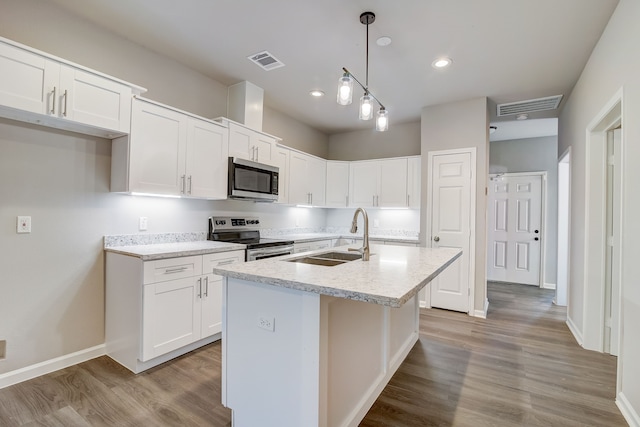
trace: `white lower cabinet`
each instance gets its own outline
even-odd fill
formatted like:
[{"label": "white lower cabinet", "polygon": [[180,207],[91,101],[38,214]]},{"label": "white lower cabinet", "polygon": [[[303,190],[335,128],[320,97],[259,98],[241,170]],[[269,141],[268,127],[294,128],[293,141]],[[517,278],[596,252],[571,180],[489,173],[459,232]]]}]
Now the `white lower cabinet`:
[{"label": "white lower cabinet", "polygon": [[212,274],[212,267],[244,261],[244,250],[142,262],[139,258],[108,252],[106,270],[106,351],[109,356],[135,373],[145,370],[220,338],[222,327],[222,276]]}]

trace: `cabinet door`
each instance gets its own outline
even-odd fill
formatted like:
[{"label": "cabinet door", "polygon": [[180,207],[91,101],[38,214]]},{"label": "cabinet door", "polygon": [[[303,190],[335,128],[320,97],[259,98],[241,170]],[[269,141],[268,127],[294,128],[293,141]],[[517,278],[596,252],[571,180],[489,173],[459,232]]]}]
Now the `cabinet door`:
[{"label": "cabinet door", "polygon": [[130,133],[130,123],[132,96],[131,88],[115,81],[66,65],[61,65],[59,103],[60,117],[80,123],[123,133]]},{"label": "cabinet door", "polygon": [[255,149],[254,154],[254,161],[265,164],[274,165],[274,151],[276,147],[276,140],[273,138],[263,134],[256,132],[254,138],[254,145]]},{"label": "cabinet door", "polygon": [[200,296],[203,278],[198,276],[145,285],[143,291],[142,348],[141,361],[146,361],[191,343],[201,338],[201,309]]},{"label": "cabinet door", "polygon": [[291,150],[290,156],[289,171],[289,203],[294,204],[307,205],[311,203],[310,196],[310,192],[308,186],[308,156]]},{"label": "cabinet door", "polygon": [[407,207],[407,158],[400,159],[386,159],[380,161],[380,174],[378,198],[376,200],[378,207]]},{"label": "cabinet door", "polygon": [[350,198],[349,202],[351,207],[370,207],[376,205],[376,197],[378,192],[379,170],[379,161],[364,161],[362,162],[352,162],[350,166]]},{"label": "cabinet door", "polygon": [[311,204],[314,206],[325,206],[326,174],[326,162],[325,160],[313,157],[309,157],[307,170],[308,178],[308,187],[311,194]]},{"label": "cabinet door", "polygon": [[408,207],[414,209],[420,209],[421,167],[421,156],[407,158],[408,160],[407,191]]},{"label": "cabinet door", "polygon": [[222,126],[189,117],[187,128],[186,163],[186,194],[190,196],[214,199],[227,199],[228,162],[228,130]]},{"label": "cabinet door", "polygon": [[290,150],[280,146],[276,146],[273,151],[272,164],[279,168],[279,187],[278,192],[279,195],[277,203],[285,204],[289,203],[289,170]]},{"label": "cabinet door", "polygon": [[186,116],[175,111],[142,101],[134,101],[132,115],[132,126],[130,138],[130,157],[129,161],[130,175],[130,182],[129,191],[158,194],[181,195],[186,186],[185,166],[186,124]]},{"label": "cabinet door", "polygon": [[229,156],[233,157],[237,157],[253,161],[254,157],[255,149],[253,145],[253,131],[233,123],[229,123]]},{"label": "cabinet door", "polygon": [[222,276],[209,274],[203,277],[203,285],[201,303],[201,338],[203,338],[222,332],[222,294],[223,280]]},{"label": "cabinet door", "polygon": [[[0,43],[0,105],[20,110],[41,114],[57,114],[58,110],[52,111],[55,104],[55,99],[60,92],[59,81],[60,65],[43,57],[9,45]],[[54,87],[57,91],[54,97]]]},{"label": "cabinet door", "polygon": [[346,207],[350,204],[348,202],[349,192],[349,162],[333,161],[327,161],[326,166],[326,207]]}]

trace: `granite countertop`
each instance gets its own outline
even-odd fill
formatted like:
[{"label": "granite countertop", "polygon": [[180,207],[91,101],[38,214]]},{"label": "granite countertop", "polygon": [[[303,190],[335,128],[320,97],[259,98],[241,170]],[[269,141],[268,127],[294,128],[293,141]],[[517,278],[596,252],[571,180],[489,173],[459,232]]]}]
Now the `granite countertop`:
[{"label": "granite countertop", "polygon": [[[386,245],[372,245],[370,261],[366,262],[357,260],[330,267],[285,261],[328,251],[326,249],[226,266],[214,267],[213,273],[233,278],[343,298],[374,303],[394,307],[400,307],[415,295],[424,286],[461,255],[462,250],[450,248],[429,248]],[[348,245],[331,249],[335,251],[346,252],[349,247],[358,247],[358,245]]]},{"label": "granite countertop", "polygon": [[245,250],[246,246],[241,244],[217,242],[205,240],[206,241],[196,241],[152,244],[105,247],[105,251],[141,258],[144,261],[189,256],[200,255],[238,250]]}]

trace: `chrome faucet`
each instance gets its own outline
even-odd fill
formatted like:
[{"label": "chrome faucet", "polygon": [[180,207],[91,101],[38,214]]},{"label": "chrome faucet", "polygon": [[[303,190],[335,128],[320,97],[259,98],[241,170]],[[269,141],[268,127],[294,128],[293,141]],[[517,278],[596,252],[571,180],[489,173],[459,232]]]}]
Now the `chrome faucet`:
[{"label": "chrome faucet", "polygon": [[357,233],[357,225],[358,213],[362,213],[364,221],[364,234],[363,247],[357,249],[353,248],[349,248],[349,251],[356,251],[362,254],[362,261],[369,261],[370,256],[369,239],[369,233],[368,216],[366,211],[362,208],[357,208],[354,214],[353,218],[350,233]]}]

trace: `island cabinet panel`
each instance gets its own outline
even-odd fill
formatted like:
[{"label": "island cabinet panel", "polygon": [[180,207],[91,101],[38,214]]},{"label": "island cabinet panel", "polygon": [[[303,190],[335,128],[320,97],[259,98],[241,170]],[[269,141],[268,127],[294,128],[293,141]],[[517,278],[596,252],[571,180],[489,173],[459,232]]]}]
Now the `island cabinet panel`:
[{"label": "island cabinet panel", "polygon": [[417,340],[418,336],[418,304],[415,296],[399,308],[335,297],[238,279],[229,277],[224,287],[223,366],[223,404],[233,410],[234,427],[263,425],[325,427],[332,426],[357,426],[366,414]]}]

